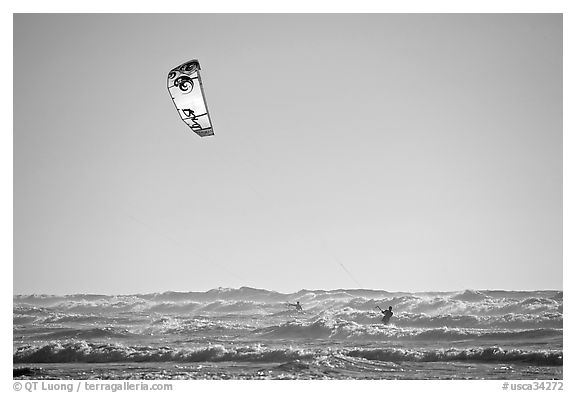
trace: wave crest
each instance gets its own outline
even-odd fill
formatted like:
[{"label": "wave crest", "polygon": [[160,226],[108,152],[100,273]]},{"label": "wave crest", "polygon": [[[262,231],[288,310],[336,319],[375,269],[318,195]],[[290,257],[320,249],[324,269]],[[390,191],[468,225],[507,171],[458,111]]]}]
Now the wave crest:
[{"label": "wave crest", "polygon": [[127,346],[119,344],[95,344],[82,341],[64,342],[55,342],[42,346],[27,346],[18,348],[13,355],[13,363],[97,363],[120,362],[165,362],[169,361],[188,362],[225,362],[229,361],[246,362],[281,363],[299,360],[322,362],[328,357],[335,358],[345,357],[387,362],[500,362],[504,363],[515,362],[538,365],[559,366],[563,365],[563,354],[561,350],[538,351],[511,349],[507,350],[497,347],[458,349],[414,350],[391,348],[377,348],[371,349],[357,348],[342,350],[323,349],[309,350],[286,348],[267,348],[260,345],[228,348],[218,345],[194,349],[175,349],[167,347],[156,348],[145,346]]}]

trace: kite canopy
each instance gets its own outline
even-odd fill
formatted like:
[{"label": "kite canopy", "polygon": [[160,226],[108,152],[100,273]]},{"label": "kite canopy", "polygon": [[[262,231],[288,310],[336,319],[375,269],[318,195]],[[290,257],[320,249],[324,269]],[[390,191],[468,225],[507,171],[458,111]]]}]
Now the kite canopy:
[{"label": "kite canopy", "polygon": [[198,60],[191,60],[171,70],[168,75],[167,86],[170,94],[178,112],[183,121],[197,134],[202,137],[214,135],[211,121],[207,107],[200,75],[200,65]]}]

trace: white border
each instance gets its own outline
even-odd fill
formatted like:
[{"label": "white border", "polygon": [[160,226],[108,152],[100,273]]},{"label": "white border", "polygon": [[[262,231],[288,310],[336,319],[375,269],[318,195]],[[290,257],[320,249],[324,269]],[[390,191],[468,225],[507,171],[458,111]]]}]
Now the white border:
[{"label": "white border", "polygon": [[[150,13],[188,13],[211,12],[243,13],[256,12],[286,12],[323,13],[327,12],[348,13],[352,12],[421,13],[511,13],[530,13],[535,12],[564,14],[564,177],[564,269],[565,320],[564,353],[572,354],[573,342],[571,334],[574,330],[573,315],[574,294],[571,288],[575,260],[574,245],[574,201],[576,197],[574,185],[575,151],[573,108],[574,104],[574,82],[573,71],[576,67],[574,60],[574,1],[562,0],[515,0],[489,0],[472,2],[459,0],[415,1],[377,1],[357,0],[345,2],[333,1],[294,0],[282,2],[263,0],[212,0],[201,2],[192,2],[188,0],[175,0],[167,2],[105,0],[89,2],[55,0],[51,1],[11,1],[3,2],[0,25],[2,48],[5,55],[2,64],[2,92],[3,128],[1,134],[0,170],[3,187],[0,194],[2,199],[1,253],[4,271],[2,275],[2,315],[12,315],[12,271],[13,251],[12,244],[13,140],[12,97],[13,85],[12,74],[13,13],[45,13],[70,12],[87,13],[97,12]],[[320,389],[354,389],[360,387],[366,389],[380,389],[455,392],[467,391],[472,392],[502,391],[502,382],[491,381],[296,381],[288,383],[281,381],[176,381],[174,391],[188,391],[192,389],[227,390],[246,392],[267,392],[271,389],[286,391],[297,387],[306,391],[316,391]],[[12,339],[11,323],[4,323],[2,329],[2,371],[7,388],[12,390],[12,382],[7,380],[11,369]],[[564,357],[564,391],[569,387],[574,363],[571,356]]]}]

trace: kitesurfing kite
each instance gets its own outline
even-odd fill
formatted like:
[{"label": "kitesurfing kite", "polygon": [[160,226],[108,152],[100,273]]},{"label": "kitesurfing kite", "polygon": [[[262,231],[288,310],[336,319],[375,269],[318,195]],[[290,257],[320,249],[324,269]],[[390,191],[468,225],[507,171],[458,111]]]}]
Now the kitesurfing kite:
[{"label": "kitesurfing kite", "polygon": [[198,60],[191,60],[171,70],[168,75],[167,86],[172,99],[179,114],[183,121],[197,134],[202,137],[214,135],[212,124],[207,107],[200,75],[200,65]]}]

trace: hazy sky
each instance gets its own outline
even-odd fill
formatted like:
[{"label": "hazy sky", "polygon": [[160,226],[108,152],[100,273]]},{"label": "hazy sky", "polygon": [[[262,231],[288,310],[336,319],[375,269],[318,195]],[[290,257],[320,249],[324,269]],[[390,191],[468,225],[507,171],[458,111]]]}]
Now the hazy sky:
[{"label": "hazy sky", "polygon": [[[250,286],[283,291],[361,287],[389,290],[528,289],[562,289],[562,16],[558,14],[453,14],[225,15],[20,14],[14,17],[14,293],[126,293]],[[215,137],[199,138],[178,117],[166,88],[166,75],[171,68],[192,58],[199,59]]]}]

